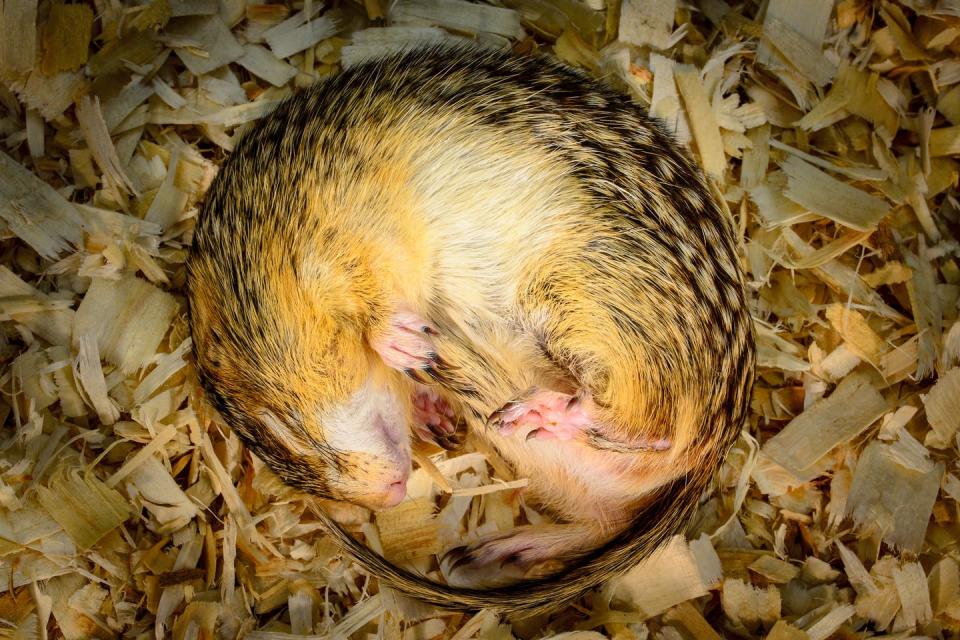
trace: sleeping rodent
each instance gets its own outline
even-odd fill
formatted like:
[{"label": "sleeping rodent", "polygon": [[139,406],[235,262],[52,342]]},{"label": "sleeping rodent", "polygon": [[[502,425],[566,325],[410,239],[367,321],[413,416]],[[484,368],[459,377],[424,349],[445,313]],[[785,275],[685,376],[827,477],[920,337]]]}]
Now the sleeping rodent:
[{"label": "sleeping rodent", "polygon": [[[488,588],[444,586],[388,563],[323,515],[332,534],[372,573],[407,594],[444,607],[531,612],[561,604],[638,563],[684,527],[745,419],[753,379],[754,344],[732,222],[712,195],[705,178],[658,123],[612,88],[544,57],[518,57],[471,47],[434,46],[398,53],[348,69],[287,100],[242,138],[207,192],[188,264],[188,291],[197,369],[211,400],[249,447],[289,484],[316,494],[381,509],[402,500],[411,466],[411,430],[448,443],[456,439],[456,415],[474,436],[490,443],[530,483],[524,492],[557,518],[559,524],[520,527],[449,552],[442,561],[453,584],[485,584]],[[447,417],[425,426],[418,406]]]}]

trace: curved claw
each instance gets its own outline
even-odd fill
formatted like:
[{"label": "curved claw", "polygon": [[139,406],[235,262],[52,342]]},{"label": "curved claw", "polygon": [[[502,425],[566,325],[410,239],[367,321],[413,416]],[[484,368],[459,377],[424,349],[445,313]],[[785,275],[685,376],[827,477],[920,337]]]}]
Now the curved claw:
[{"label": "curved claw", "polygon": [[486,426],[497,430],[506,435],[510,435],[516,430],[518,421],[530,412],[527,402],[536,392],[536,388],[529,388],[517,397],[509,401],[498,409],[491,413],[486,422]]},{"label": "curved claw", "polygon": [[370,340],[370,345],[380,356],[384,363],[393,368],[401,370],[410,375],[410,370],[426,370],[442,362],[432,339],[440,334],[437,330],[416,315],[405,311],[399,311],[391,317],[385,330],[374,335]]},{"label": "curved claw", "polygon": [[429,384],[429,380],[425,378],[419,369],[405,368],[402,372],[416,382],[423,384]]},{"label": "curved claw", "polygon": [[469,552],[469,545],[464,545],[451,549],[445,553],[442,560],[445,563],[449,563],[448,568],[449,571],[454,571],[474,560]]},{"label": "curved claw", "polygon": [[571,395],[554,391],[533,389],[528,391],[519,398],[509,402],[492,414],[488,420],[488,426],[497,430],[503,435],[508,437],[524,428],[529,428],[524,434],[525,440],[538,439],[549,439],[570,440],[582,437],[585,429],[593,424],[594,420],[589,400],[577,395]]},{"label": "curved claw", "polygon": [[452,451],[458,449],[464,444],[465,440],[464,434],[460,431],[453,433],[444,433],[439,425],[430,425],[426,425],[428,431],[426,438],[421,431],[421,438],[433,442],[445,450]]},{"label": "curved claw", "polygon": [[434,388],[426,386],[421,386],[414,397],[413,408],[413,422],[418,435],[424,440],[435,444],[446,450],[453,450],[459,448],[466,439],[466,421],[455,413],[450,404],[436,392]]}]

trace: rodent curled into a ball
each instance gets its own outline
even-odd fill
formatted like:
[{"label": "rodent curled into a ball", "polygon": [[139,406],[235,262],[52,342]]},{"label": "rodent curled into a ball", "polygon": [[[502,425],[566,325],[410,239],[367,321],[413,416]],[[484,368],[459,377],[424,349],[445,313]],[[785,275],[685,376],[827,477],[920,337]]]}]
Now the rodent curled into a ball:
[{"label": "rodent curled into a ball", "polygon": [[496,449],[529,484],[524,493],[556,517],[558,524],[524,526],[451,551],[443,559],[451,582],[489,588],[440,585],[386,562],[328,520],[331,532],[367,569],[408,594],[447,607],[532,611],[563,602],[640,561],[683,527],[745,420],[754,367],[754,345],[732,222],[717,203],[701,173],[664,130],[618,91],[543,57],[517,57],[470,47],[428,47],[357,65],[285,101],[244,136],[213,182],[200,216],[188,265],[190,316],[199,375],[213,403],[250,448],[289,485],[377,509],[402,500],[411,466],[411,432],[449,447],[467,430]]}]

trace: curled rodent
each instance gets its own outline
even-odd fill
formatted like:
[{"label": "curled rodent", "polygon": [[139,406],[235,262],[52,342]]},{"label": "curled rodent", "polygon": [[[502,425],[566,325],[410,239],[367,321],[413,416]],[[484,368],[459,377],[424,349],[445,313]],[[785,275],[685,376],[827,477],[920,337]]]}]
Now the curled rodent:
[{"label": "curled rodent", "polygon": [[753,377],[754,345],[733,225],[695,165],[660,126],[620,92],[545,57],[521,57],[470,47],[432,46],[401,52],[355,66],[287,100],[242,138],[206,195],[188,263],[188,291],[197,370],[213,403],[250,448],[287,482],[306,491],[380,509],[402,500],[411,464],[410,431],[449,447],[460,441],[464,427],[497,450],[519,476],[531,479],[525,493],[557,518],[557,524],[521,527],[448,552],[442,562],[451,582],[467,586],[441,585],[387,562],[324,517],[331,532],[368,570],[405,593],[445,607],[533,612],[563,603],[642,560],[684,526],[745,420]]}]

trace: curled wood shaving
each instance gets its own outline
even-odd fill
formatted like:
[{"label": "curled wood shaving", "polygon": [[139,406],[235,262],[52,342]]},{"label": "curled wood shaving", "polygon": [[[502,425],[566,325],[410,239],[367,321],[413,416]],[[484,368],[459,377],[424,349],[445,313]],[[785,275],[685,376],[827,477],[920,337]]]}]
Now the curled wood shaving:
[{"label": "curled wood shaving", "polygon": [[[834,0],[743,2],[613,2],[602,0],[379,0],[258,4],[241,0],[154,0],[138,3],[44,3],[4,0],[0,4],[0,278],[0,417],[8,426],[0,456],[0,636],[68,638],[131,636],[287,638],[299,637],[476,638],[598,637],[676,639],[740,636],[788,640],[860,637],[951,637],[960,631],[960,570],[954,558],[960,485],[957,470],[960,265],[956,237],[960,167],[960,24],[950,2]],[[544,51],[613,83],[660,120],[706,169],[740,236],[758,342],[758,373],[748,423],[687,531],[648,564],[555,615],[528,621],[431,609],[378,585],[333,546],[314,514],[321,507],[350,532],[428,576],[438,577],[439,553],[487,533],[551,520],[526,499],[524,484],[493,450],[469,439],[463,452],[418,451],[407,502],[392,516],[306,496],[286,487],[249,453],[206,403],[193,369],[183,297],[184,265],[204,191],[240,136],[290,94],[371,57],[420,44],[470,40],[521,55]]]}]

